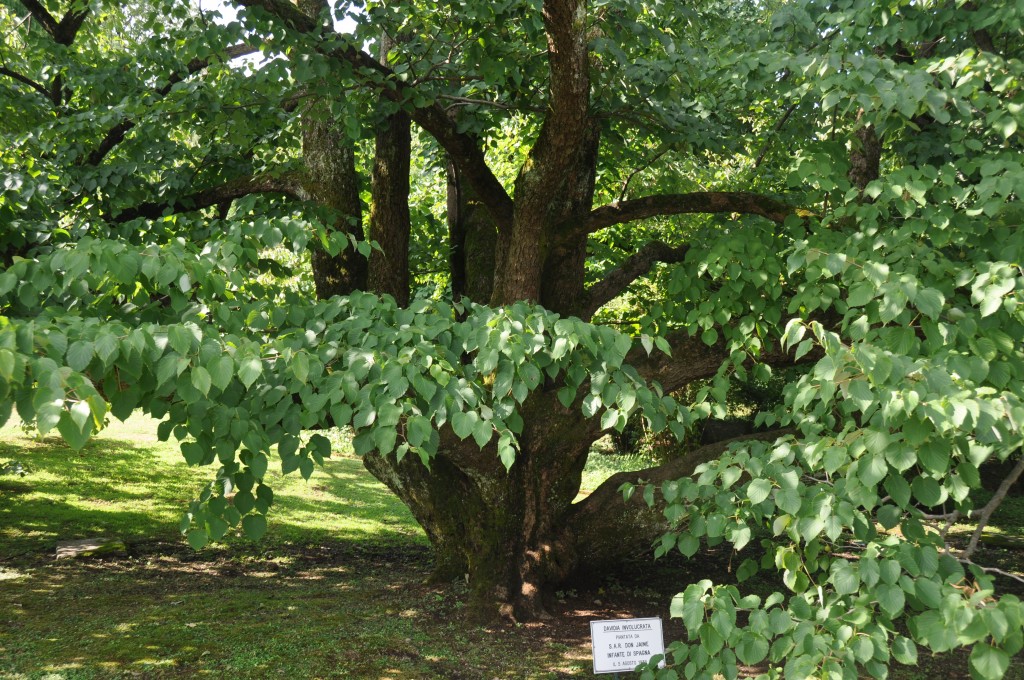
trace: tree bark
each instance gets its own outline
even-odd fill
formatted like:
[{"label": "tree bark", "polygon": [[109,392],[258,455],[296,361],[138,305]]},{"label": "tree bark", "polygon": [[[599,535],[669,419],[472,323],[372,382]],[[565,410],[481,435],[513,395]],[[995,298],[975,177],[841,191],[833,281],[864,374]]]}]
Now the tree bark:
[{"label": "tree bark", "polygon": [[508,473],[501,464],[493,442],[481,450],[471,438],[461,442],[448,427],[443,430],[440,449],[428,471],[418,459],[408,456],[398,463],[393,456],[365,455],[364,466],[409,506],[436,550],[435,579],[442,581],[467,577],[470,590],[469,616],[476,621],[489,621],[501,616],[517,620],[533,620],[546,617],[543,597],[550,587],[566,579],[578,563],[563,525],[579,488],[590,444],[600,435],[599,427],[576,410],[563,407],[551,392],[534,394],[524,406],[525,431],[520,439],[521,453]]},{"label": "tree bark", "polygon": [[[400,110],[381,121],[376,136],[374,165],[372,175],[372,202],[370,212],[370,238],[376,241],[382,250],[371,253],[368,265],[368,289],[374,292],[391,295],[401,307],[408,305],[410,296],[409,263],[410,216],[409,209],[411,130],[410,117]],[[381,62],[385,63],[393,42],[385,36],[381,48]]]},{"label": "tree bark", "polygon": [[541,301],[543,276],[551,225],[561,211],[552,189],[563,185],[568,177],[584,178],[593,169],[578,166],[595,131],[589,116],[590,81],[586,31],[586,5],[580,0],[546,0],[543,4],[542,14],[548,38],[548,61],[550,73],[548,113],[527,159],[517,176],[512,227],[501,234],[496,260],[495,288],[490,302],[494,305],[510,304],[520,300]]},{"label": "tree bark", "polygon": [[[869,183],[880,177],[880,162],[882,150],[882,145],[873,125],[868,124],[861,127],[854,133],[853,147],[850,156],[851,167],[848,176],[853,185],[863,192]],[[857,116],[859,120],[864,111],[860,111]]]},{"label": "tree bark", "polygon": [[[308,105],[301,118],[303,159],[305,166],[304,189],[310,200],[325,208],[333,217],[330,232],[345,232],[360,240],[364,238],[362,223],[362,209],[359,197],[359,178],[356,170],[354,146],[334,117],[329,102],[323,99],[316,99]],[[367,276],[367,260],[353,248],[346,247],[333,256],[325,250],[319,242],[314,241],[311,250],[312,271],[317,297],[323,299],[365,288]],[[325,0],[302,0],[299,4],[300,10],[310,17],[316,17],[326,4]]]},{"label": "tree bark", "polygon": [[458,167],[450,161],[447,168],[447,219],[449,234],[449,259],[453,300],[458,300],[464,296],[476,302],[484,303],[489,300],[493,291],[495,260],[498,233],[493,221],[476,194],[472,184],[464,180]]}]

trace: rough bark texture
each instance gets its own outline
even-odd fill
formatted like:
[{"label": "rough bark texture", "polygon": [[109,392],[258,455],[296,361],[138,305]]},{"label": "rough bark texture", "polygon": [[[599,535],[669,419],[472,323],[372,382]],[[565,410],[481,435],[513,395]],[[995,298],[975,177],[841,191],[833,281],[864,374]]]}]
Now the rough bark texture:
[{"label": "rough bark texture", "polygon": [[577,147],[573,150],[575,158],[568,166],[559,187],[552,194],[556,199],[549,212],[549,220],[552,225],[548,230],[554,243],[545,245],[545,259],[541,282],[541,303],[547,308],[565,315],[580,315],[580,306],[585,280],[585,270],[587,235],[579,232],[561,233],[564,228],[576,218],[590,213],[593,202],[600,137],[600,128],[594,122],[587,122],[588,126]]},{"label": "rough bark texture", "polygon": [[[409,191],[411,136],[411,123],[408,115],[402,110],[384,118],[378,129],[375,142],[375,153],[372,177],[372,203],[370,211],[370,238],[376,241],[382,250],[371,253],[368,265],[368,289],[376,293],[392,295],[400,306],[407,306],[410,293],[409,268],[409,240],[410,236]],[[387,55],[394,43],[386,38],[382,41],[381,61],[386,62]]]},{"label": "rough bark texture", "polygon": [[461,441],[448,430],[442,432],[441,450],[428,471],[417,458],[407,457],[400,463],[392,456],[364,456],[364,465],[408,505],[434,545],[436,552],[435,578],[442,581],[468,576],[471,617],[484,622],[500,615],[522,621],[546,617],[542,598],[548,587],[566,579],[577,566],[574,544],[564,525],[578,490],[589,447],[600,433],[594,422],[585,422],[578,410],[564,409],[552,393],[540,393],[530,397],[524,406],[525,431],[520,441],[522,452],[507,474],[500,463],[493,445],[480,450],[472,440]]},{"label": "rough bark texture", "polygon": [[496,283],[491,302],[496,305],[507,304],[520,300],[540,301],[546,248],[552,220],[557,220],[560,200],[552,189],[563,185],[568,177],[582,178],[594,169],[579,166],[587,154],[580,152],[594,132],[588,117],[590,80],[585,26],[587,9],[581,0],[547,0],[543,5],[542,13],[548,36],[549,90],[549,110],[537,139],[516,180],[513,226],[501,235],[496,262]]},{"label": "rough bark texture", "polygon": [[453,298],[457,300],[464,296],[479,303],[489,301],[493,290],[495,266],[495,253],[497,242],[497,230],[489,214],[476,194],[472,184],[460,178],[461,172],[454,163],[449,163],[447,171],[448,180],[447,191],[447,219],[449,234],[449,262],[451,274]]},{"label": "rough bark texture", "polygon": [[[362,223],[362,209],[359,197],[359,180],[355,165],[355,154],[353,144],[333,116],[328,101],[314,100],[302,114],[302,148],[305,171],[303,187],[309,199],[326,208],[334,217],[333,230],[351,234],[360,240],[364,238]],[[365,287],[367,276],[367,260],[354,249],[347,247],[332,257],[319,243],[314,242],[311,251],[312,274],[318,298],[323,299],[336,295],[344,295]],[[325,0],[302,0],[298,6],[307,16],[316,17],[325,4]]]},{"label": "rough bark texture", "polygon": [[873,126],[866,125],[856,130],[850,157],[851,167],[848,175],[852,184],[863,191],[870,182],[879,178],[882,146]]}]

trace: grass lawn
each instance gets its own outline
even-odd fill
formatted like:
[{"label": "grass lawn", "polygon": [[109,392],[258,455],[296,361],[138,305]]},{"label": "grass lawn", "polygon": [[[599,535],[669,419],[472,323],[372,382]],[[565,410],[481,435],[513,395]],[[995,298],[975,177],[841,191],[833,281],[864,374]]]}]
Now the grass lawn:
[{"label": "grass lawn", "polygon": [[[267,536],[258,544],[236,535],[201,551],[191,551],[178,531],[178,519],[213,470],[186,467],[175,446],[155,440],[155,423],[137,415],[124,424],[116,423],[80,452],[73,452],[57,437],[36,441],[11,424],[0,430],[0,465],[15,459],[26,465],[26,476],[0,475],[0,678],[66,679],[125,677],[460,679],[590,677],[589,620],[633,616],[662,616],[668,642],[682,635],[680,623],[668,619],[669,598],[691,581],[708,576],[721,578],[730,555],[713,553],[701,560],[643,560],[601,582],[559,592],[552,622],[479,628],[463,622],[465,585],[427,586],[431,555],[427,541],[407,510],[344,448],[307,482],[297,475],[271,474],[276,499]],[[100,560],[53,560],[57,540],[113,536],[126,542],[127,555]],[[966,654],[923,658],[920,668],[900,670],[896,678],[966,678]],[[620,456],[594,456],[583,481],[587,492],[623,465]],[[1015,499],[1010,513],[995,525],[1006,533],[1019,533],[1024,504]],[[1008,677],[1024,679],[1024,664],[1017,658]],[[1012,566],[1019,553],[1007,550],[1002,562]],[[650,462],[632,458],[628,463],[642,467]]]}]

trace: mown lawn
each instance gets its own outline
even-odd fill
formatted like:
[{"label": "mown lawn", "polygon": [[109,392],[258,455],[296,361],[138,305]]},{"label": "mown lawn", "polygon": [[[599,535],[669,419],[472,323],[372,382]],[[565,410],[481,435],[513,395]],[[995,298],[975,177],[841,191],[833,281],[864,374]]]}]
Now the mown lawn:
[{"label": "mown lawn", "polygon": [[[36,441],[12,424],[0,430],[0,464],[17,459],[25,465],[26,476],[0,475],[0,678],[73,679],[123,677],[211,678],[506,679],[590,677],[589,620],[633,616],[663,616],[667,642],[681,635],[679,623],[668,620],[669,597],[688,583],[703,577],[722,578],[731,557],[725,553],[707,555],[701,560],[641,560],[602,581],[559,592],[552,622],[479,628],[463,621],[465,584],[425,585],[432,557],[426,539],[406,508],[364,470],[340,440],[337,454],[307,482],[297,475],[271,474],[276,498],[268,534],[259,544],[236,535],[196,553],[178,532],[178,518],[213,471],[186,467],[175,446],[155,440],[155,423],[138,416],[113,426],[81,452],[73,452],[57,437]],[[113,536],[126,542],[127,555],[101,560],[53,560],[57,540]],[[899,670],[896,678],[966,678],[966,655],[923,657],[919,668]],[[622,456],[595,455],[583,481],[586,492],[624,465]],[[1015,499],[995,524],[1002,532],[1019,534],[1024,504]],[[1017,659],[1007,677],[1024,679],[1024,665]],[[1000,562],[1013,569],[1019,552],[1006,551]],[[650,462],[632,456],[627,464],[642,467]]]},{"label": "mown lawn", "polygon": [[[565,608],[564,625],[481,628],[462,623],[464,588],[457,584],[425,586],[431,558],[427,540],[409,513],[344,447],[306,482],[300,476],[271,473],[275,501],[268,534],[258,544],[236,535],[196,553],[188,547],[177,528],[186,505],[211,478],[212,469],[187,468],[174,445],[156,441],[154,423],[140,415],[123,424],[116,422],[81,452],[73,452],[56,436],[37,441],[10,423],[0,431],[0,464],[20,460],[28,474],[0,476],[0,678],[198,677],[497,678],[553,678],[589,675],[588,619]],[[126,542],[128,555],[102,560],[53,560],[57,540],[112,536]],[[629,612],[593,608],[603,616],[624,616]]]}]

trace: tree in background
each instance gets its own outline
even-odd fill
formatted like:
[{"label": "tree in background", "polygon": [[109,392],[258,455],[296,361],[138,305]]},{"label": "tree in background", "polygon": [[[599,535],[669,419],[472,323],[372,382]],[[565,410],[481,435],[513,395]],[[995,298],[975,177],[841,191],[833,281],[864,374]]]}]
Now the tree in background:
[{"label": "tree in background", "polygon": [[[710,675],[768,659],[791,676],[883,674],[890,659],[912,663],[918,643],[939,651],[974,642],[972,669],[981,677],[999,677],[1022,644],[1022,609],[1016,597],[992,598],[992,577],[971,560],[993,505],[973,507],[979,464],[1009,457],[1022,443],[1020,249],[1022,14],[1014,2],[583,2],[579,0],[328,5],[319,1],[245,0],[234,22],[173,2],[45,4],[4,0],[0,103],[4,117],[0,306],[0,408],[82,447],[109,414],[123,418],[139,407],[160,420],[160,436],[178,438],[188,464],[213,464],[239,490],[230,506],[213,483],[190,508],[182,527],[197,548],[240,523],[249,536],[262,536],[273,493],[262,481],[272,456],[307,477],[331,447],[314,429],[349,425],[366,466],[408,505],[436,548],[438,580],[468,575],[475,616],[543,617],[543,592],[577,570],[612,562],[663,535],[658,552],[730,542],[737,551],[763,535],[765,558],[743,562],[739,576],[778,569],[788,592],[763,599],[708,582],[692,585],[674,602],[693,643],[673,647],[674,673]],[[681,435],[692,422],[723,413],[730,382],[797,361],[808,366],[786,389],[785,405],[758,418],[768,429],[729,448],[717,444],[652,469],[620,474],[574,504],[591,442],[639,412],[651,429]],[[947,544],[947,527],[962,518],[978,522],[968,546]],[[669,396],[696,380],[711,380],[689,404]],[[308,258],[315,294],[288,278]],[[444,228],[422,199],[443,205]],[[422,287],[425,262],[439,287]]]}]

